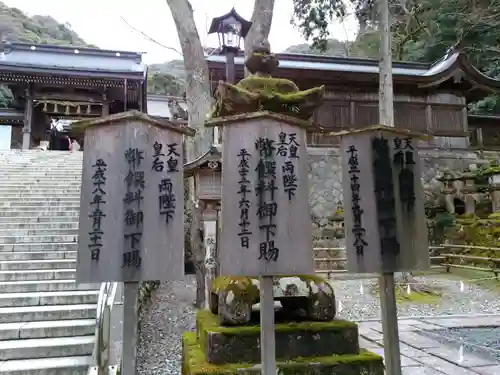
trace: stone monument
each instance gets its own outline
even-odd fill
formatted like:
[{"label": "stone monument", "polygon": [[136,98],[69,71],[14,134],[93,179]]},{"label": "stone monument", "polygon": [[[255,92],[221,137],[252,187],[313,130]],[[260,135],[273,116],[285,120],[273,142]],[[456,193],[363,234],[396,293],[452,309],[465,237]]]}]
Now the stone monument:
[{"label": "stone monument", "polygon": [[[266,363],[261,348],[268,345],[264,332],[276,322],[272,339],[277,344],[267,348],[273,352],[279,373],[302,374],[353,374],[384,375],[383,358],[359,348],[357,325],[351,322],[335,319],[335,297],[331,284],[321,277],[313,276],[312,244],[308,194],[308,176],[302,163],[306,162],[306,130],[314,129],[309,119],[323,99],[324,87],[301,91],[290,80],[271,78],[271,72],[280,64],[267,45],[255,49],[245,64],[252,74],[235,85],[220,82],[212,118],[206,125],[223,127],[222,228],[219,253],[220,275],[211,285],[210,310],[199,310],[197,317],[197,331],[186,333],[183,339],[183,375],[234,374],[261,374]],[[281,302],[282,308],[275,313],[270,325],[252,312],[252,306],[257,303],[269,307],[269,294],[263,295],[260,283],[264,280],[268,285],[268,278],[272,279],[273,297]],[[263,211],[264,202],[269,209]]]}]

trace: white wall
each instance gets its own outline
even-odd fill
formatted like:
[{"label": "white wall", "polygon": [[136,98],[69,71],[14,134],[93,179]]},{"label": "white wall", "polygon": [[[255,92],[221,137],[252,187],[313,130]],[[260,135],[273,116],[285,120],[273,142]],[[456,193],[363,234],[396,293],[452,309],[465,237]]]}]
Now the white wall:
[{"label": "white wall", "polygon": [[0,125],[0,150],[10,149],[11,145],[11,143],[12,129],[10,125]]}]

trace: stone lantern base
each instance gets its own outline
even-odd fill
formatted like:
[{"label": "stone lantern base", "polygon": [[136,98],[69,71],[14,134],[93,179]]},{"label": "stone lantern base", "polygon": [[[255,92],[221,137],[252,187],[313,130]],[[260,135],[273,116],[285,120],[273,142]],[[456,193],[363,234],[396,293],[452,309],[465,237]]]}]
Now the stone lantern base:
[{"label": "stone lantern base", "polygon": [[[337,319],[326,322],[296,321],[290,322],[278,312],[276,316],[276,356],[278,369],[284,374],[310,375],[314,374],[351,375],[359,374],[374,375],[384,375],[383,359],[378,355],[359,348],[358,329],[355,323]],[[184,333],[183,346],[182,375],[218,375],[222,374],[255,375],[261,374],[260,361],[260,326],[257,320],[243,326],[222,326],[217,316],[205,309],[197,314],[197,332]]]}]

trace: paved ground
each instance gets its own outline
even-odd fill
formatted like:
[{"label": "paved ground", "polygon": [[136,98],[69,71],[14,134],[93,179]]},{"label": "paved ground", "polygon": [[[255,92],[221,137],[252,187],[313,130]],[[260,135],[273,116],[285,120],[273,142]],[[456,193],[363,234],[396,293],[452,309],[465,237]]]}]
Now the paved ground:
[{"label": "paved ground", "polygon": [[[451,318],[407,319],[399,320],[401,361],[404,375],[500,375],[500,362],[487,354],[481,355],[466,352],[460,353],[460,347],[459,343],[444,345],[438,341],[439,335],[432,334],[433,330],[439,330],[452,327],[473,327],[500,326],[500,316],[484,317]],[[382,324],[378,321],[359,323],[359,330],[361,338],[360,343],[362,347],[381,355],[384,355],[382,331]],[[423,330],[431,332],[426,335],[422,334]]]}]

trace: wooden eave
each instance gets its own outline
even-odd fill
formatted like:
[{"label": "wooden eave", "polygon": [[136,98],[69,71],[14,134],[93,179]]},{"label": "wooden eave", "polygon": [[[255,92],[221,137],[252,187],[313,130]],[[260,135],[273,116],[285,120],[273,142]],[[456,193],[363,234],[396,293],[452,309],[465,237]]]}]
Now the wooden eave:
[{"label": "wooden eave", "polygon": [[198,158],[188,163],[184,164],[184,177],[191,177],[198,171],[205,168],[208,168],[208,162],[217,162],[221,167],[222,156],[222,152],[219,145],[212,145],[208,151],[204,154]]}]

